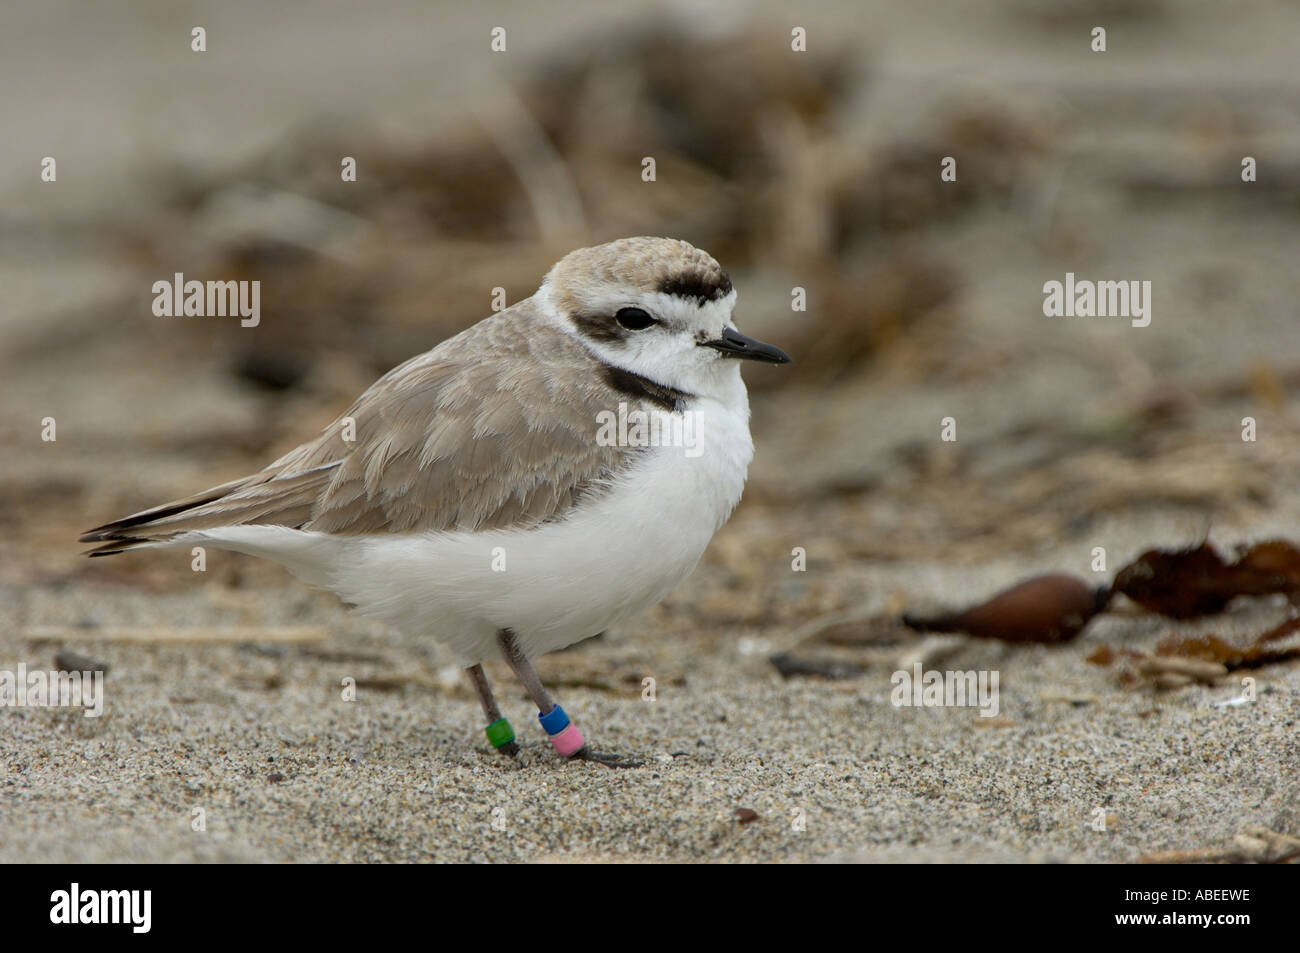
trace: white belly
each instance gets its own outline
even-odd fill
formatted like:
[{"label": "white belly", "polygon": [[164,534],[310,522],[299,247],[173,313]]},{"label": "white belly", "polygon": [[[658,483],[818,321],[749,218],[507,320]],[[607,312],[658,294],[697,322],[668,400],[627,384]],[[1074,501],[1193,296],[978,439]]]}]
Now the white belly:
[{"label": "white belly", "polygon": [[499,656],[495,635],[501,628],[512,628],[529,658],[584,639],[656,603],[693,570],[711,538],[739,501],[753,450],[743,389],[740,402],[697,400],[691,410],[699,414],[698,456],[679,446],[645,448],[638,463],[605,493],[590,499],[562,521],[529,530],[342,537],[270,527],[236,527],[204,534],[214,544],[277,560],[308,581],[332,590],[367,616],[378,618],[413,636],[430,635],[451,646],[463,666]]}]

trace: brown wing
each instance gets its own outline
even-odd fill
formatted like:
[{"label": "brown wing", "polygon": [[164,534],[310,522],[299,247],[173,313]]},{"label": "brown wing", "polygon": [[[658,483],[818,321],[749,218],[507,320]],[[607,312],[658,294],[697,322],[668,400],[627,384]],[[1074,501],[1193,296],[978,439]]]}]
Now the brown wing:
[{"label": "brown wing", "polygon": [[[101,556],[191,530],[246,524],[269,524],[344,534],[487,529],[533,525],[562,516],[579,496],[600,488],[630,463],[634,450],[597,444],[598,412],[616,408],[618,397],[602,379],[602,365],[579,343],[541,321],[527,301],[476,325],[386,374],[320,435],[254,475],[90,530],[81,541],[105,543],[91,553]],[[346,440],[350,418],[356,440]]]}]

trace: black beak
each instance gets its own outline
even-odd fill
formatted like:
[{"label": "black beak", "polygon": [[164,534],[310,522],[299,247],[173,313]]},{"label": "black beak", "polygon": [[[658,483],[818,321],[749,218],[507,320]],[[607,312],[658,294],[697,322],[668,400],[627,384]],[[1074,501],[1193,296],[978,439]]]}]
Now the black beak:
[{"label": "black beak", "polygon": [[733,329],[727,328],[720,339],[703,341],[699,344],[718,350],[723,357],[748,359],[777,364],[785,364],[792,363],[792,358],[781,349],[746,336]]}]

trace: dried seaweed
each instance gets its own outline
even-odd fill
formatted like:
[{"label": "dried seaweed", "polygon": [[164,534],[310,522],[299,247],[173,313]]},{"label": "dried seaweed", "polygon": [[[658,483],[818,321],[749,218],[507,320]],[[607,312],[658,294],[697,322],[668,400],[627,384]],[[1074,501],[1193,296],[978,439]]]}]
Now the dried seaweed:
[{"label": "dried seaweed", "polygon": [[1235,597],[1284,594],[1291,598],[1300,595],[1300,552],[1289,542],[1276,540],[1255,545],[1244,552],[1237,561],[1230,563],[1206,542],[1192,549],[1174,551],[1155,549],[1144,553],[1117,573],[1111,589],[1147,609],[1172,618],[1187,619],[1221,612]]},{"label": "dried seaweed", "polygon": [[956,613],[927,617],[904,614],[901,621],[918,631],[963,632],[978,638],[993,638],[1011,642],[1055,643],[1069,641],[1078,635],[1096,613],[1104,609],[1111,595],[1108,588],[1095,589],[1078,577],[1066,574],[1048,574],[1031,578],[999,593],[985,602]]}]

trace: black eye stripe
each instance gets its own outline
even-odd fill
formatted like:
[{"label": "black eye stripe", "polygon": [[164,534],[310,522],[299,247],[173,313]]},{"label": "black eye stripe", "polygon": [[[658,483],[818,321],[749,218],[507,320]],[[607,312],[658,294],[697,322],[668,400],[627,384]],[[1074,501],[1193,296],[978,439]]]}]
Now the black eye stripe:
[{"label": "black eye stripe", "polygon": [[615,320],[619,326],[632,331],[644,330],[657,323],[656,319],[643,309],[634,307],[621,308],[615,315]]},{"label": "black eye stripe", "polygon": [[585,337],[597,341],[608,343],[616,343],[624,340],[629,336],[628,332],[616,324],[607,313],[603,314],[576,313],[569,317],[572,322]]}]

